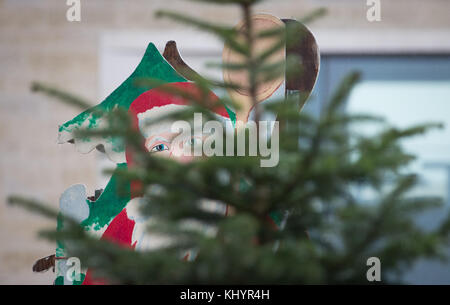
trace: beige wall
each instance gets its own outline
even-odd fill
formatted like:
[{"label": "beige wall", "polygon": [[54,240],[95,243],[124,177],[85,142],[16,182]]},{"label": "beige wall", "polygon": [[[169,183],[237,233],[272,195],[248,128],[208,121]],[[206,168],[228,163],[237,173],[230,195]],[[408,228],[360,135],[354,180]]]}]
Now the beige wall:
[{"label": "beige wall", "polygon": [[[54,223],[18,209],[6,206],[6,195],[14,193],[29,195],[47,202],[56,208],[60,193],[73,183],[86,183],[91,194],[98,185],[96,152],[86,155],[77,154],[71,145],[56,145],[57,126],[74,115],[79,111],[42,96],[30,93],[29,86],[32,81],[39,80],[76,93],[94,103],[98,103],[98,54],[99,38],[103,31],[140,31],[153,30],[164,27],[178,27],[174,23],[153,18],[154,11],[161,8],[175,9],[214,21],[236,23],[239,18],[238,10],[234,9],[174,0],[82,0],[82,23],[68,23],[65,18],[67,7],[64,0],[0,0],[0,207],[0,283],[51,283],[54,274],[33,274],[30,268],[36,259],[51,254],[54,250],[54,244],[36,239],[37,229],[55,227]],[[382,0],[383,22],[370,24],[365,18],[367,8],[364,0],[280,0],[266,2],[258,6],[258,11],[267,12],[283,17],[293,17],[300,16],[314,8],[324,6],[329,8],[329,16],[311,24],[311,29],[331,29],[335,30],[358,29],[365,31],[385,29],[407,30],[422,29],[450,30],[450,24],[450,0]]]}]

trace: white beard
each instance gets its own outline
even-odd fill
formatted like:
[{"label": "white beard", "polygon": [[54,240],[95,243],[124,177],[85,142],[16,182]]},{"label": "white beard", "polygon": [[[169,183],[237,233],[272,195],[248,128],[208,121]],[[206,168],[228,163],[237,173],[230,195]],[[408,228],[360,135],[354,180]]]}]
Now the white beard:
[{"label": "white beard", "polygon": [[[139,212],[140,207],[144,202],[143,198],[138,197],[129,201],[126,207],[127,216],[131,220],[135,221],[135,224],[132,235],[132,245],[135,245],[135,251],[151,251],[169,246],[173,241],[171,238],[160,233],[153,233],[148,230],[149,226],[157,224],[157,218],[150,216],[144,216]],[[216,202],[209,200],[202,200],[200,204],[203,210],[215,213],[225,215],[226,211],[226,204]],[[212,237],[216,236],[216,229],[212,227],[206,226],[193,221],[190,221],[183,224],[191,229],[201,230],[206,234]],[[188,260],[194,260],[196,251],[192,249],[180,254],[182,258],[188,255]]]}]

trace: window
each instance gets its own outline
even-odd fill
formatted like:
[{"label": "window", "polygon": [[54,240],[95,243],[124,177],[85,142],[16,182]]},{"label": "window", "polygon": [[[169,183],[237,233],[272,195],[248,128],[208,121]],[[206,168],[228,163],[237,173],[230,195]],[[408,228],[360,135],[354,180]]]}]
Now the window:
[{"label": "window", "polygon": [[[421,175],[420,187],[416,190],[422,194],[441,196],[445,201],[445,206],[441,208],[419,216],[416,221],[427,229],[436,225],[450,209],[450,55],[400,55],[396,54],[388,55],[352,55],[322,54],[322,64],[318,82],[314,91],[315,98],[322,103],[313,109],[318,115],[325,104],[344,76],[352,71],[360,71],[362,75],[362,80],[353,90],[346,104],[346,111],[357,113],[366,113],[385,117],[389,123],[399,127],[404,127],[427,122],[440,122],[445,124],[445,128],[441,130],[434,130],[423,136],[419,136],[403,143],[406,150],[417,155],[417,159],[412,165],[412,169]],[[450,265],[434,261],[423,260],[417,263],[405,276],[404,280],[414,284],[450,284]],[[375,131],[370,129],[363,131],[369,133]]]}]

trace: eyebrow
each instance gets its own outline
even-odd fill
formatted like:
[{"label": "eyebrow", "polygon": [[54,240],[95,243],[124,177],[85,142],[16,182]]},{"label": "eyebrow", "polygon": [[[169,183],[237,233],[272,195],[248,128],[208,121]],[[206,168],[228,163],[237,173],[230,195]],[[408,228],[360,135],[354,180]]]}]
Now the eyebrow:
[{"label": "eyebrow", "polygon": [[174,138],[180,134],[182,132],[177,132],[179,133],[172,133],[168,138],[161,136],[158,135],[151,139],[149,142],[150,147],[152,145],[156,142],[159,141],[169,143],[171,143],[173,139]]},{"label": "eyebrow", "polygon": [[148,144],[150,146],[152,146],[155,142],[159,142],[158,141],[170,143],[170,141],[165,138],[161,136],[157,136],[150,140]]}]

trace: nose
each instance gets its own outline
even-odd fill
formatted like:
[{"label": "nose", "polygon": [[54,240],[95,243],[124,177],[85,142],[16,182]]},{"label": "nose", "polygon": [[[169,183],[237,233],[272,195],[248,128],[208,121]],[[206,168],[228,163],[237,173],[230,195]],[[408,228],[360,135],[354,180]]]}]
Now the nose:
[{"label": "nose", "polygon": [[184,142],[183,141],[179,141],[181,142],[173,143],[172,144],[169,150],[169,155],[170,157],[174,157],[176,158],[180,156],[183,156],[184,144]]}]

